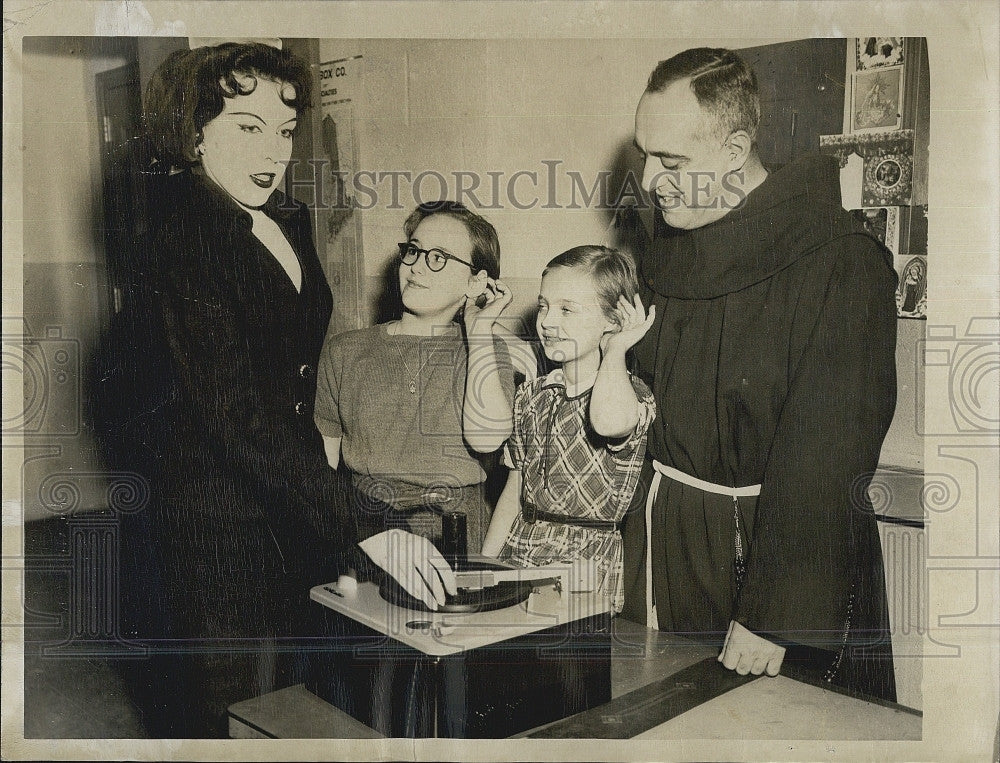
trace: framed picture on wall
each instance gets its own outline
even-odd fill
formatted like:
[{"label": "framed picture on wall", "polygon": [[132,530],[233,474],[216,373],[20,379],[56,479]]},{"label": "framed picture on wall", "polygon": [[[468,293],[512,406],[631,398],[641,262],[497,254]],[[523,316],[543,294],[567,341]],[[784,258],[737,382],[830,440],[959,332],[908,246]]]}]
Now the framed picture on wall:
[{"label": "framed picture on wall", "polygon": [[856,41],[856,69],[862,70],[903,64],[904,46],[903,37],[858,37]]},{"label": "framed picture on wall", "polygon": [[900,151],[886,150],[864,158],[864,171],[862,189],[862,201],[865,207],[910,205],[912,190],[912,155]]},{"label": "framed picture on wall", "polygon": [[899,318],[918,319],[926,319],[927,289],[927,263],[925,255],[895,257],[895,265],[899,278],[896,296],[897,314]]},{"label": "framed picture on wall", "polygon": [[859,71],[852,74],[851,132],[894,131],[900,129],[902,117],[903,66]]},{"label": "framed picture on wall", "polygon": [[868,207],[851,210],[852,214],[865,225],[868,230],[896,256],[900,251],[900,208],[893,206],[881,206],[879,207]]}]

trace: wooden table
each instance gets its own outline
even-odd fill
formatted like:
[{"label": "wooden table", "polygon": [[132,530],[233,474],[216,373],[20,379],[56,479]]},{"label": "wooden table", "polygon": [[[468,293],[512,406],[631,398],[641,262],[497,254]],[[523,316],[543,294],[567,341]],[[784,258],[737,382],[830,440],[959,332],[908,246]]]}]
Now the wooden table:
[{"label": "wooden table", "polygon": [[[922,718],[919,712],[891,703],[865,700],[850,694],[783,676],[754,679],[658,725],[647,722],[640,732],[629,737],[639,739],[827,739],[850,740],[920,740]],[[588,737],[596,735],[618,702],[634,708],[633,699],[644,698],[654,717],[661,687],[670,687],[671,679],[683,671],[711,669],[701,662],[716,655],[716,649],[616,618],[613,625],[612,662],[612,703],[590,711],[592,722],[583,714],[519,736],[546,736],[550,738]],[[230,706],[230,736],[237,738],[379,738],[378,733],[297,685]]]}]

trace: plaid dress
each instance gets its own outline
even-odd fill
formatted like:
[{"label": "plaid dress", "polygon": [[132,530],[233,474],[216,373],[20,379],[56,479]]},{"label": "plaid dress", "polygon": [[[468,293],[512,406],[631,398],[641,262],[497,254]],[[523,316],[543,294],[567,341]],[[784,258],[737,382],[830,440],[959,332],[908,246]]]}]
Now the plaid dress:
[{"label": "plaid dress", "polygon": [[618,529],[605,529],[543,521],[527,522],[524,516],[534,507],[545,512],[607,522],[620,523],[635,493],[646,449],[646,432],[655,415],[655,403],[649,388],[637,377],[630,378],[640,405],[640,417],[634,431],[624,440],[606,440],[591,431],[588,415],[590,389],[569,399],[560,368],[547,375],[527,382],[518,389],[514,403],[514,430],[506,448],[507,465],[522,472],[521,514],[516,517],[500,554],[500,558],[521,566],[535,566],[553,563],[570,563],[583,558],[596,561],[598,589],[612,598],[615,613],[623,606],[622,563],[622,538]]}]

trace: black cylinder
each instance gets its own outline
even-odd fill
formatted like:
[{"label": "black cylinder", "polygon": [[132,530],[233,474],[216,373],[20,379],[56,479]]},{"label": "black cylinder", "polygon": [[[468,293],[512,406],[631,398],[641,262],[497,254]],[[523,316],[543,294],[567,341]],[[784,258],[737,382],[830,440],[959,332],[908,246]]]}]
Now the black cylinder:
[{"label": "black cylinder", "polygon": [[442,514],[442,531],[441,552],[453,567],[456,561],[465,560],[467,556],[467,517],[464,511],[447,511]]}]

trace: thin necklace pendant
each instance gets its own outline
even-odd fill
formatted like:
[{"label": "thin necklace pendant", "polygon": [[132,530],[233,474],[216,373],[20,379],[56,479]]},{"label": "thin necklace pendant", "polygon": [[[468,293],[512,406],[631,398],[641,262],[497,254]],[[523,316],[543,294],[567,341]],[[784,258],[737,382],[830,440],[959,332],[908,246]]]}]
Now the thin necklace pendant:
[{"label": "thin necklace pendant", "polygon": [[[411,375],[407,388],[410,394],[416,395],[418,390],[417,381],[421,372],[430,359],[430,354],[419,366],[416,373]],[[410,374],[410,370],[403,353],[396,340],[391,343],[396,351],[403,365],[406,374]],[[398,323],[397,330],[398,332]]]}]

